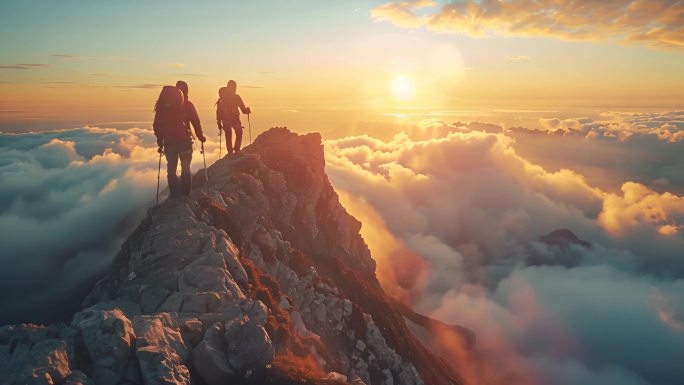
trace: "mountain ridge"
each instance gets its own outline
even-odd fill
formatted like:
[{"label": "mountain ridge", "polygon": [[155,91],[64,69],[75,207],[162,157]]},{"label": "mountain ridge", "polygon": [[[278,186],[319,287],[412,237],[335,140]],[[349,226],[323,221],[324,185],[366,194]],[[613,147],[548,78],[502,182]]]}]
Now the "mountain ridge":
[{"label": "mountain ridge", "polygon": [[[362,224],[344,210],[324,171],[323,145],[319,134],[298,135],[278,126],[259,136],[240,156],[223,158],[208,168],[209,181],[202,183],[205,174],[199,172],[193,179],[194,190],[189,198],[169,200],[153,208],[125,242],[105,278],[99,281],[69,325],[19,325],[0,327],[0,384],[39,383],[68,384],[170,384],[279,383],[430,384],[441,385],[465,383],[451,364],[423,345],[406,324],[412,310],[400,306],[384,293],[375,275],[375,263],[359,232]],[[463,346],[471,345],[474,336],[462,331]]]}]

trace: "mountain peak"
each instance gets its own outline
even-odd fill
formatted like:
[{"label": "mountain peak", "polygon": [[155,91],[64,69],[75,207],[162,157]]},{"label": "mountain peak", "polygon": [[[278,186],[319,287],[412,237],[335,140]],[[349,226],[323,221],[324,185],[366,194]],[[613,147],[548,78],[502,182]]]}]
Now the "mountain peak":
[{"label": "mountain peak", "polygon": [[[28,325],[0,327],[0,365],[0,375],[11,383],[98,384],[246,384],[269,383],[298,384],[456,384],[463,383],[453,367],[422,344],[407,325],[411,311],[387,297],[375,275],[375,264],[359,232],[361,223],[346,212],[326,176],[323,145],[319,134],[298,135],[284,128],[273,128],[258,137],[241,155],[223,158],[208,168],[209,182],[196,183],[189,198],[171,199],[149,210],[147,216],[125,242],[105,278],[97,284],[69,325],[38,326]],[[464,347],[473,340],[464,330]],[[192,179],[199,182],[204,176],[203,171]]]},{"label": "mountain peak", "polygon": [[591,247],[591,243],[583,240],[578,237],[573,232],[566,228],[561,228],[563,229],[558,229],[540,237],[540,241],[550,245],[565,247],[572,245],[579,245],[587,248]]}]

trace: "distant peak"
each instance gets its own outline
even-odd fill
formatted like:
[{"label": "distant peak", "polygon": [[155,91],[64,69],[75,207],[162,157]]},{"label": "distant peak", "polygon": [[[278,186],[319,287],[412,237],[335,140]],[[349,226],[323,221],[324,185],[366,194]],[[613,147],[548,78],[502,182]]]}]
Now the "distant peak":
[{"label": "distant peak", "polygon": [[561,228],[563,229],[558,229],[540,237],[539,236],[539,240],[544,243],[551,245],[562,246],[568,246],[572,244],[579,245],[588,248],[592,246],[590,242],[581,239],[575,234],[567,228]]}]

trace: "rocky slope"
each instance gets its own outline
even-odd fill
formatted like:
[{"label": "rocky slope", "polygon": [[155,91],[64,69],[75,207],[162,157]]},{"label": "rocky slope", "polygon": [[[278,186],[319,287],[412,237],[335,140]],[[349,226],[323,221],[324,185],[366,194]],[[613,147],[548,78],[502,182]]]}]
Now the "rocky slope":
[{"label": "rocky slope", "polygon": [[[325,174],[322,142],[318,134],[296,135],[283,128],[274,128],[263,134],[239,156],[222,159],[209,168],[209,183],[196,183],[190,198],[169,200],[150,210],[146,218],[124,244],[107,276],[97,284],[69,325],[19,325],[0,328],[0,384],[95,384],[100,385],[149,384],[429,384],[442,385],[463,383],[450,363],[429,351],[414,335],[407,324],[429,326],[432,322],[387,297],[375,277],[375,264],[359,232],[361,224],[345,211]],[[464,330],[464,344],[472,342]]]}]

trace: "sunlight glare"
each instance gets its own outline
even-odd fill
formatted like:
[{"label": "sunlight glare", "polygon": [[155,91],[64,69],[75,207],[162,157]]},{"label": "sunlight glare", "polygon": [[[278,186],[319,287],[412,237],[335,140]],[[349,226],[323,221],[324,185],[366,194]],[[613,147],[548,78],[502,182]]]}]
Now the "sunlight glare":
[{"label": "sunlight glare", "polygon": [[411,100],[415,97],[416,92],[416,88],[415,83],[413,79],[405,75],[398,75],[393,77],[390,84],[390,91],[393,99],[400,102],[407,102]]}]

